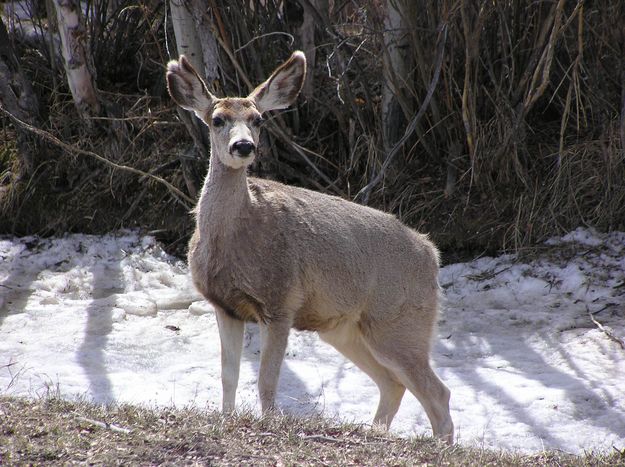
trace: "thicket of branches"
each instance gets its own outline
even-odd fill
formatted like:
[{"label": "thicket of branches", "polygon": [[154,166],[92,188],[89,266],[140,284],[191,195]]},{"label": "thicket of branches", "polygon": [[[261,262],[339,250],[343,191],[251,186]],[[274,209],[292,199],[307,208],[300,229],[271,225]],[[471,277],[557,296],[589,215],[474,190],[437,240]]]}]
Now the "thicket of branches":
[{"label": "thicket of branches", "polygon": [[[220,95],[244,95],[295,48],[303,48],[309,54],[311,79],[297,107],[273,118],[264,135],[264,155],[254,170],[264,176],[331,193],[393,212],[413,226],[428,232],[446,251],[520,248],[584,224],[602,229],[625,229],[625,29],[625,4],[619,0],[593,1],[546,0],[542,2],[453,0],[366,0],[360,1],[288,0],[245,1],[209,0],[193,17],[207,25],[217,50],[210,86]],[[188,215],[208,162],[200,135],[192,138],[164,88],[164,64],[177,55],[169,5],[153,0],[90,0],[85,20],[102,110],[85,120],[78,118],[57,53],[51,19],[32,3],[29,21],[16,22],[4,3],[4,21],[24,75],[31,82],[39,103],[30,119],[4,112],[0,115],[0,231],[20,234],[107,230],[138,225],[155,232],[173,246],[184,245],[193,221]],[[20,138],[30,138],[36,149],[30,159],[21,152]]]}]

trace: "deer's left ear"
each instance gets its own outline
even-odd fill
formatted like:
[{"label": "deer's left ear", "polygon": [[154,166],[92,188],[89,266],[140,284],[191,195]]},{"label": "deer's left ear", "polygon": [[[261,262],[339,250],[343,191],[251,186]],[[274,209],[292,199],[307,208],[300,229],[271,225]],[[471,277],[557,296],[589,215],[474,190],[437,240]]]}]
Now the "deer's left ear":
[{"label": "deer's left ear", "polygon": [[303,85],[306,73],[306,59],[304,53],[300,51],[295,51],[288,60],[276,69],[268,79],[257,87],[248,97],[254,101],[258,110],[262,113],[271,110],[283,109],[289,107],[296,99]]}]

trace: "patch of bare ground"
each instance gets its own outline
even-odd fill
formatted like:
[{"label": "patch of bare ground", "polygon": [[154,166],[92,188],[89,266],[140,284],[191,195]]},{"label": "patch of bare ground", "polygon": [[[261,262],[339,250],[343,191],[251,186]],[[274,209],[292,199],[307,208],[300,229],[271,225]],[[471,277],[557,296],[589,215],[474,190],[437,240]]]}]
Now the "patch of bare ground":
[{"label": "patch of bare ground", "polygon": [[225,417],[217,412],[192,408],[155,410],[128,405],[101,406],[81,401],[72,402],[56,398],[32,400],[2,397],[0,401],[0,464],[5,465],[257,465],[453,465],[592,466],[625,465],[625,452],[616,452],[606,455],[574,456],[559,452],[546,452],[529,455],[523,455],[454,446],[449,448],[430,438],[402,438],[363,426],[341,423],[316,417],[303,418],[281,415],[273,415],[260,418],[248,413]]}]

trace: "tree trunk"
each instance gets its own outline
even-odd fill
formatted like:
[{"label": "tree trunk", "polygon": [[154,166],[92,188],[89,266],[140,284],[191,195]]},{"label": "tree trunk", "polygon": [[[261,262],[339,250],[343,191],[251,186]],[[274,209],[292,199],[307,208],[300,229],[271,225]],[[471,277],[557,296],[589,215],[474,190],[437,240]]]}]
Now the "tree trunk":
[{"label": "tree trunk", "polygon": [[214,82],[219,79],[219,72],[220,66],[218,45],[213,33],[213,29],[211,26],[212,20],[209,14],[206,0],[189,0],[191,13],[195,21],[196,32],[200,42],[203,62],[203,67],[199,68],[204,71],[204,76],[211,92],[215,91]]},{"label": "tree trunk", "polygon": [[80,8],[79,0],[54,0],[53,4],[56,11],[57,22],[62,46],[62,53],[69,87],[80,116],[87,122],[89,117],[99,114],[100,109],[92,71],[94,67],[87,44],[87,36]]},{"label": "tree trunk", "polygon": [[[11,44],[4,24],[0,17],[0,106],[6,111],[18,119],[32,125],[36,125],[39,119],[39,107],[38,100],[29,81],[22,74],[18,59]],[[17,140],[16,142],[22,164],[18,177],[32,173],[40,146],[39,141],[30,133],[16,125]]]},{"label": "tree trunk", "polygon": [[385,152],[388,153],[396,141],[400,138],[403,133],[406,121],[401,105],[409,107],[410,99],[406,90],[406,83],[410,82],[409,77],[410,70],[409,59],[410,41],[405,16],[409,8],[408,3],[413,0],[387,0],[387,9],[384,24],[385,28],[384,37],[385,52],[383,57],[384,77],[384,84],[382,92],[382,113],[383,135]]},{"label": "tree trunk", "polygon": [[175,36],[178,55],[185,55],[196,70],[200,71],[204,69],[202,51],[202,47],[199,36],[196,29],[195,21],[191,12],[189,0],[171,0],[170,4],[171,18]]},{"label": "tree trunk", "polygon": [[[199,0],[170,0],[170,9],[178,55],[185,55],[197,71],[204,72],[204,77],[211,91],[214,91],[212,84],[218,77],[218,51],[215,39],[211,31],[209,18],[206,12],[206,2]],[[209,137],[207,127],[191,112],[186,111],[178,107],[178,114],[185,125],[195,144],[197,152],[201,158],[207,156],[209,152]],[[183,155],[180,161],[187,188],[192,197],[196,197],[201,181],[201,177],[187,155]]]},{"label": "tree trunk", "polygon": [[307,1],[297,0],[303,9],[303,20],[298,29],[302,51],[306,54],[308,72],[307,72],[304,84],[301,91],[302,95],[308,99],[312,97],[314,90],[313,72],[316,62],[316,55],[315,30],[317,26],[323,28],[324,24],[319,24],[318,17],[327,17],[329,14],[329,0],[305,0]]}]

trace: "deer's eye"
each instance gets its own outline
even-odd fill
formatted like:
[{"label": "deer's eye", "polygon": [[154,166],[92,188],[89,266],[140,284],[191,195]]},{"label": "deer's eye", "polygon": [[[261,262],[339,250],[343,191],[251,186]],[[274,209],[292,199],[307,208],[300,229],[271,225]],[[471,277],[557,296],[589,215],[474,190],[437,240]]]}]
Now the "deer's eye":
[{"label": "deer's eye", "polygon": [[252,125],[255,127],[259,127],[264,121],[265,120],[261,117],[259,116],[255,118],[254,118],[252,122]]},{"label": "deer's eye", "polygon": [[212,119],[212,123],[214,127],[220,127],[224,126],[225,122],[225,121],[223,118],[219,117],[215,117]]}]

